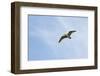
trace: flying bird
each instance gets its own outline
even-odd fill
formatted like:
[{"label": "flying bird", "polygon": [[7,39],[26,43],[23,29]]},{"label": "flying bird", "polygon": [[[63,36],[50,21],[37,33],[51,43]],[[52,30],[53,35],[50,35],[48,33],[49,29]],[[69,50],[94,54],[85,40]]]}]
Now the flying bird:
[{"label": "flying bird", "polygon": [[70,31],[67,33],[61,36],[60,40],[59,38],[59,44],[63,39],[67,38],[71,39],[71,34],[77,31],[73,30],[71,31]]}]

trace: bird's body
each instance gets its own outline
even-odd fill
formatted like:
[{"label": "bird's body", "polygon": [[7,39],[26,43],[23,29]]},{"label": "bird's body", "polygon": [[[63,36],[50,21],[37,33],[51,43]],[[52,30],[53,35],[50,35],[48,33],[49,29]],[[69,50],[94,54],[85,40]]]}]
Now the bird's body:
[{"label": "bird's body", "polygon": [[59,44],[63,39],[67,38],[71,39],[71,35],[74,31],[75,32],[77,31],[73,30],[71,31],[70,31],[62,36],[61,37],[59,41]]}]

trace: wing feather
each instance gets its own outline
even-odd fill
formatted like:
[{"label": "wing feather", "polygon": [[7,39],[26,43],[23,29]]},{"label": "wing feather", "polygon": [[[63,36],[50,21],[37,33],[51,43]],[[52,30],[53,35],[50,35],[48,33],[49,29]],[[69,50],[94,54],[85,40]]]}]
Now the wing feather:
[{"label": "wing feather", "polygon": [[68,34],[69,37],[72,33],[77,32],[74,30],[73,31],[69,31]]},{"label": "wing feather", "polygon": [[61,36],[60,40],[59,38],[59,43],[65,38],[67,37],[65,36]]}]

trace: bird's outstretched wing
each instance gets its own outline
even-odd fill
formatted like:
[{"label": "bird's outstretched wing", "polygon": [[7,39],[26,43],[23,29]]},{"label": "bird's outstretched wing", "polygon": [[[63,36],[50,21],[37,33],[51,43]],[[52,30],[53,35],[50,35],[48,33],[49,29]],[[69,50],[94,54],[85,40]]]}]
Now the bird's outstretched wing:
[{"label": "bird's outstretched wing", "polygon": [[77,32],[74,30],[73,31],[69,31],[68,34],[69,37],[73,32]]},{"label": "bird's outstretched wing", "polygon": [[65,36],[61,36],[60,40],[59,38],[59,43],[65,38],[67,37]]}]

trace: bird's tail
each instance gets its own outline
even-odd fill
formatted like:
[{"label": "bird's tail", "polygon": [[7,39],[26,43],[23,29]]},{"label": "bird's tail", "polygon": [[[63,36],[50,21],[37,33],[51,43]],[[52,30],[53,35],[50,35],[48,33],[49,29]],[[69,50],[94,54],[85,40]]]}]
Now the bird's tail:
[{"label": "bird's tail", "polygon": [[68,38],[71,39],[70,35]]}]

